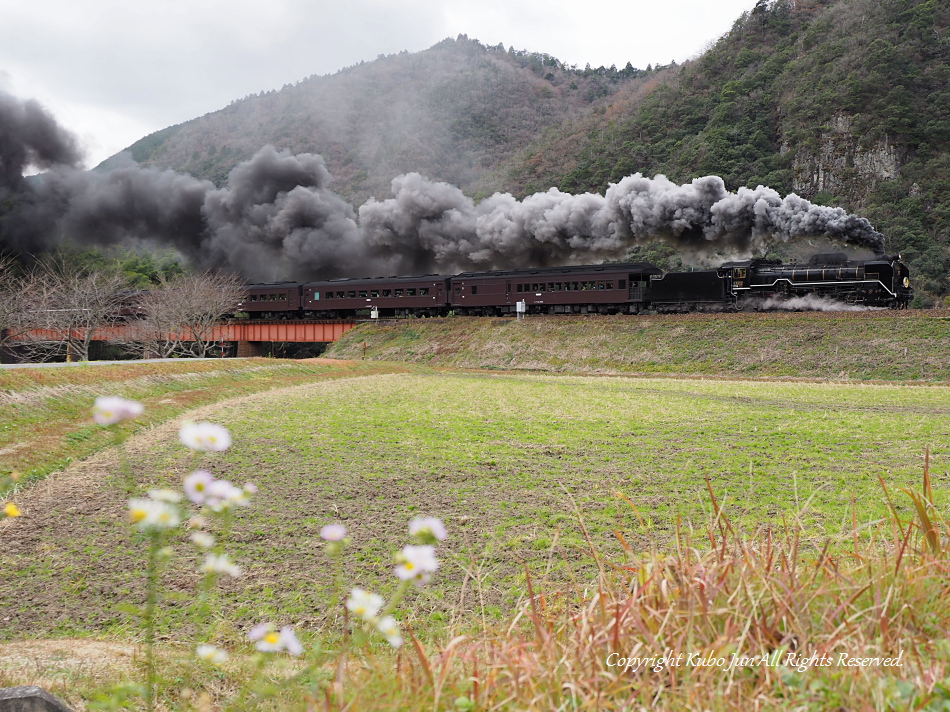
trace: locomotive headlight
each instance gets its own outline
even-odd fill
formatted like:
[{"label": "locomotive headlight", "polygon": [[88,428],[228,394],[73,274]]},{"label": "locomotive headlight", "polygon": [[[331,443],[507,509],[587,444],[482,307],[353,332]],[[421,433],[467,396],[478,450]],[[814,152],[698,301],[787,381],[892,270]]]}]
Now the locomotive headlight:
[{"label": "locomotive headlight", "polygon": [[908,277],[905,277],[903,280],[903,285],[905,288],[909,288],[910,286],[910,282]]}]

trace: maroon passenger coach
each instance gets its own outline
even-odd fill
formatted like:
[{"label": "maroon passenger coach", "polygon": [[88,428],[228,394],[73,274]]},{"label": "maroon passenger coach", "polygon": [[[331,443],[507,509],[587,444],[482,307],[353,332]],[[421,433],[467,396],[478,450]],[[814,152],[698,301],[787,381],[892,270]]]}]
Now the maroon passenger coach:
[{"label": "maroon passenger coach", "polygon": [[450,276],[440,275],[418,275],[420,276],[350,279],[338,279],[307,283],[302,288],[301,306],[305,314],[320,318],[337,318],[355,316],[357,312],[378,309],[378,316],[440,316],[445,312]]},{"label": "maroon passenger coach", "polygon": [[527,313],[568,314],[598,313],[602,314],[637,313],[647,299],[650,277],[662,274],[662,270],[648,263],[622,263],[612,264],[469,273],[460,274],[451,279],[450,308],[461,314],[482,315],[515,313],[517,302],[524,301]]}]

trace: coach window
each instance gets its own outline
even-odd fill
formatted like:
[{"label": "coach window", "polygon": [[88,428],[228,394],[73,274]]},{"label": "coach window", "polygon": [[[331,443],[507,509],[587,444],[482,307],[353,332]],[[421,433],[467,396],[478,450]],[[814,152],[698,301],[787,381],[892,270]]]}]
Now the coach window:
[{"label": "coach window", "polygon": [[381,293],[382,297],[390,297],[391,295],[391,290],[387,289],[383,289]]},{"label": "coach window", "polygon": [[416,289],[414,288],[408,288],[406,291],[407,296],[416,296]]},{"label": "coach window", "polygon": [[554,283],[552,282],[547,284],[547,291],[551,292],[554,291]]},{"label": "coach window", "polygon": [[454,294],[457,296],[461,294],[462,290],[462,288],[457,286],[454,289]]},{"label": "coach window", "polygon": [[281,301],[286,301],[287,299],[287,295],[288,294],[284,293],[278,296]]},{"label": "coach window", "polygon": [[611,281],[607,281],[606,284],[606,289],[611,290],[615,287],[613,287],[613,282]]},{"label": "coach window", "polygon": [[350,291],[347,291],[347,297],[350,298],[355,298],[356,296],[356,292],[352,290],[348,290]]},{"label": "coach window", "polygon": [[618,282],[618,289],[626,289],[626,280],[621,278]]},{"label": "coach window", "polygon": [[371,290],[370,292],[370,296],[374,298],[378,298],[379,296],[379,290]]},{"label": "coach window", "polygon": [[395,289],[394,292],[394,296],[397,297],[402,297],[403,295],[403,289]]},{"label": "coach window", "polygon": [[471,294],[473,295],[477,294],[477,289],[478,289],[477,285],[473,285],[471,288]]},{"label": "coach window", "polygon": [[419,289],[419,295],[421,296],[425,296],[429,295],[429,289],[428,287],[424,287]]},{"label": "coach window", "polygon": [[605,282],[603,281],[598,281],[597,284],[597,290],[601,290],[605,289]]},{"label": "coach window", "polygon": [[364,298],[368,296],[368,294],[366,290],[359,290],[359,294],[358,292],[360,298]]}]

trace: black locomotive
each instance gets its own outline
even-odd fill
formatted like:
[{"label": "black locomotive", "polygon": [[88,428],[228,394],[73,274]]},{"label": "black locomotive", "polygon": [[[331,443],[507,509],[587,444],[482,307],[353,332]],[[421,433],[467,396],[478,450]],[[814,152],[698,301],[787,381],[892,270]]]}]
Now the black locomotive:
[{"label": "black locomotive", "polygon": [[465,315],[500,316],[517,312],[519,302],[525,312],[537,314],[630,314],[653,312],[728,311],[776,308],[801,297],[871,307],[906,308],[913,296],[908,269],[898,256],[881,255],[872,260],[850,260],[845,253],[815,254],[807,264],[784,264],[774,260],[758,259],[728,262],[713,270],[665,273],[650,263],[626,263],[464,273],[453,275],[425,275],[383,278],[338,279],[303,283],[248,284],[246,297],[237,308],[252,318],[338,319],[374,314],[381,317]]}]

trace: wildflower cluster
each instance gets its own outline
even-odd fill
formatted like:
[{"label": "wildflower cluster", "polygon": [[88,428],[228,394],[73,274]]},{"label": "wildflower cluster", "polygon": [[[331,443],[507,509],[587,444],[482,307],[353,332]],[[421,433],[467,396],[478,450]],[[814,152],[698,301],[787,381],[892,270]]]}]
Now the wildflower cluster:
[{"label": "wildflower cluster", "polygon": [[158,532],[175,528],[179,526],[182,520],[181,512],[177,505],[181,499],[181,495],[173,490],[163,489],[153,489],[148,492],[148,498],[133,498],[129,500],[128,505],[130,521],[141,531],[152,532]]},{"label": "wildflower cluster", "polygon": [[[416,543],[405,546],[397,556],[397,565],[394,571],[401,584],[390,603],[384,606],[384,598],[361,588],[353,588],[345,604],[347,611],[367,624],[367,631],[375,630],[382,633],[392,647],[397,648],[404,644],[397,621],[391,614],[402,598],[410,584],[421,586],[429,582],[432,574],[438,567],[434,544],[445,539],[447,535],[446,529],[439,519],[432,517],[420,518],[416,517],[409,524],[410,535]],[[323,539],[330,541],[342,540],[346,530],[340,525],[328,525],[320,532]]]},{"label": "wildflower cluster", "polygon": [[[151,534],[153,543],[149,571],[156,571],[156,564],[172,555],[171,547],[161,547],[159,538],[163,533],[178,528],[187,514],[181,503],[199,505],[212,515],[224,515],[235,507],[247,507],[258,488],[250,482],[239,488],[223,478],[217,478],[207,471],[199,468],[184,478],[182,492],[171,489],[150,489],[146,496],[132,497],[128,503],[130,521],[140,530]],[[191,530],[188,539],[199,549],[205,551],[205,557],[198,569],[205,574],[206,586],[210,586],[218,575],[241,576],[241,569],[217,543],[214,536],[203,530],[210,524],[203,515],[187,518],[187,528]],[[230,447],[232,440],[227,428],[207,422],[185,422],[179,430],[179,441],[196,452],[223,452]],[[286,651],[294,656],[300,654],[303,649],[292,630],[288,626],[277,631],[269,624],[254,626],[248,635],[260,652]],[[111,426],[139,415],[144,411],[141,403],[113,397],[99,397],[93,407],[93,420],[100,425]],[[200,660],[217,666],[229,658],[225,651],[210,644],[203,643],[196,646],[195,655]],[[11,503],[5,507],[0,516],[19,516],[19,510]],[[153,617],[150,602],[146,617],[146,627],[151,629]],[[150,586],[154,585],[154,574],[150,574]],[[154,594],[149,593],[149,600],[154,602]],[[344,532],[336,540],[342,539]]]},{"label": "wildflower cluster", "polygon": [[258,491],[254,483],[246,483],[241,489],[235,486],[226,479],[216,479],[210,472],[203,470],[196,470],[184,478],[183,487],[185,494],[192,503],[207,506],[212,512],[222,512],[234,506],[248,506],[250,502],[250,496]]}]

